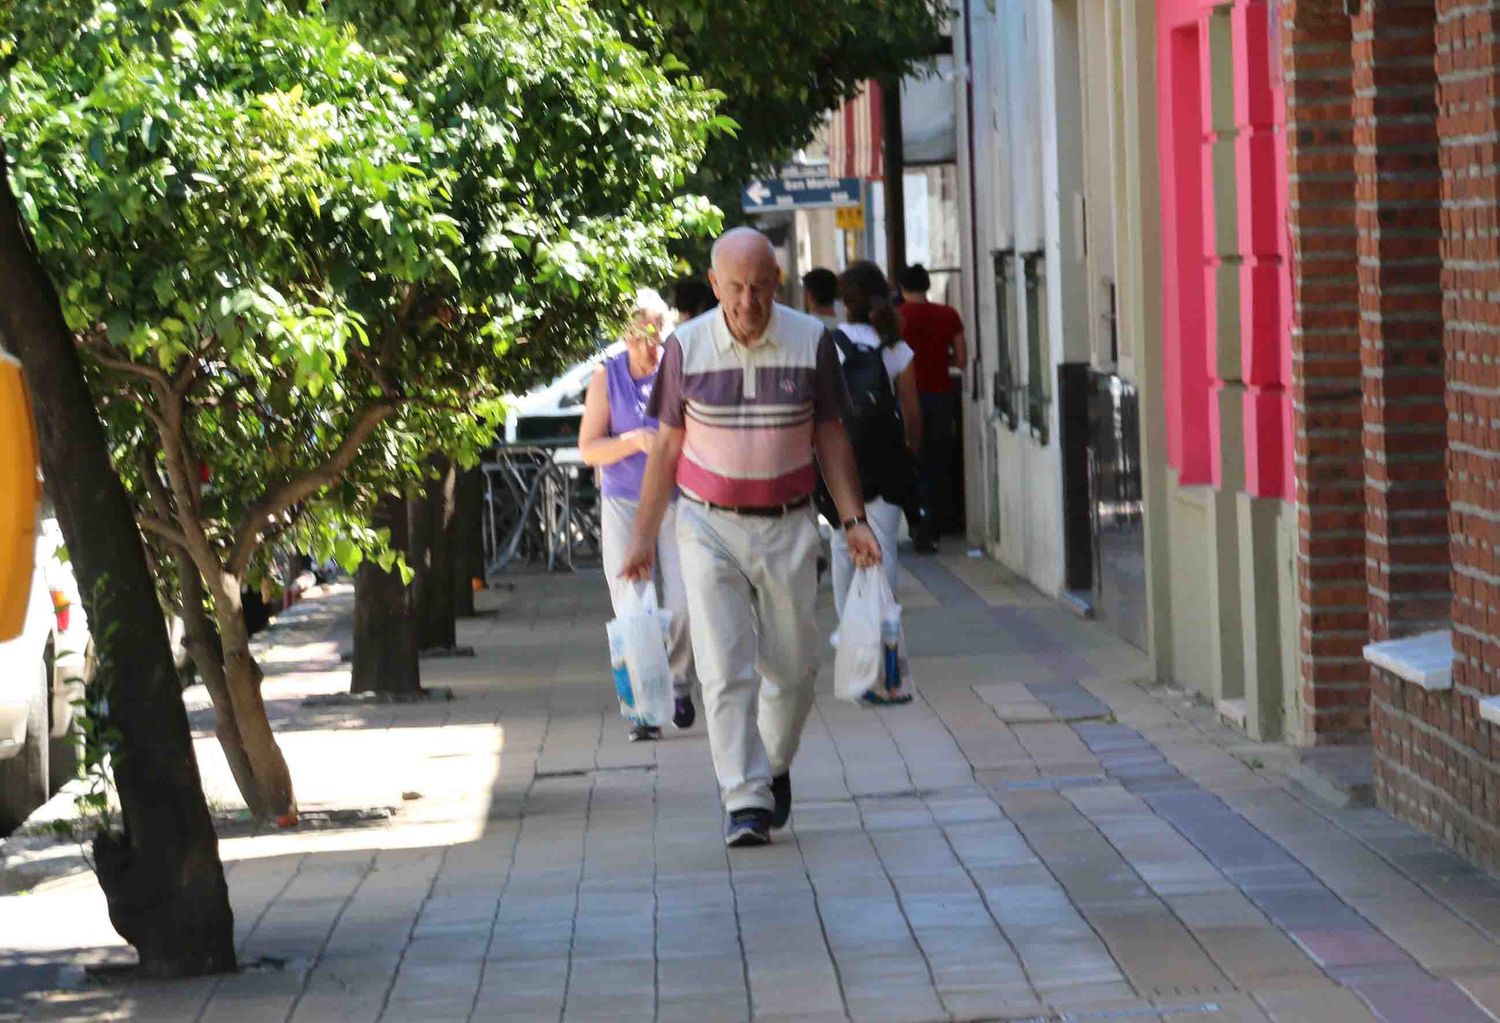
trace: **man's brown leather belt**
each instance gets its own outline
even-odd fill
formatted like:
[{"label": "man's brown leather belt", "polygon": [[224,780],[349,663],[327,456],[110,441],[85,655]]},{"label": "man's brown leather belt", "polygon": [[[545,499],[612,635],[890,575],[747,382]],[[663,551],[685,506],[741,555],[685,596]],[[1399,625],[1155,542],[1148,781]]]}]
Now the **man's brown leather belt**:
[{"label": "man's brown leather belt", "polygon": [[696,503],[713,510],[732,513],[745,516],[770,518],[783,517],[789,513],[808,506],[811,500],[810,495],[782,505],[770,506],[734,506],[717,504],[685,494],[683,496]]}]

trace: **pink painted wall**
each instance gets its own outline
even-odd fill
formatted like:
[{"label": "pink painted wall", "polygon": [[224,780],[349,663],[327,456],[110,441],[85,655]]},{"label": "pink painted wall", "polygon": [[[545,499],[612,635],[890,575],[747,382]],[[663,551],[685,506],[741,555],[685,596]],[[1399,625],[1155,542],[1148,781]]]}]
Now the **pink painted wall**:
[{"label": "pink painted wall", "polygon": [[1158,11],[1158,100],[1164,285],[1164,371],[1169,463],[1176,469],[1182,484],[1210,483],[1213,446],[1209,435],[1208,304],[1203,272],[1204,211],[1203,207],[1202,116],[1203,87],[1200,55],[1203,45],[1197,15],[1197,0],[1160,0]]},{"label": "pink painted wall", "polygon": [[1262,0],[1236,0],[1232,19],[1235,55],[1236,139],[1236,175],[1240,184],[1238,222],[1243,264],[1241,278],[1242,378],[1245,384],[1246,489],[1252,496],[1286,497],[1292,477],[1286,470],[1292,434],[1287,430],[1289,402],[1290,319],[1283,312],[1289,287],[1288,240],[1285,193],[1284,102],[1273,86],[1272,66],[1280,57],[1270,52],[1270,5]]},{"label": "pink painted wall", "polygon": [[[1243,383],[1245,488],[1252,495],[1285,498],[1291,494],[1290,309],[1284,103],[1275,69],[1269,8],[1265,0],[1158,0],[1158,106],[1161,152],[1165,295],[1164,344],[1169,459],[1183,484],[1223,485],[1218,395],[1228,384]],[[1212,77],[1217,55],[1210,53],[1209,23],[1221,7],[1230,7],[1233,71],[1233,125],[1213,126]],[[1230,241],[1220,242],[1214,212],[1214,149],[1221,140],[1232,144],[1236,218]],[[1237,318],[1240,340],[1238,367],[1221,379],[1216,346],[1222,317]],[[1239,308],[1218,308],[1220,273],[1238,273]]]}]

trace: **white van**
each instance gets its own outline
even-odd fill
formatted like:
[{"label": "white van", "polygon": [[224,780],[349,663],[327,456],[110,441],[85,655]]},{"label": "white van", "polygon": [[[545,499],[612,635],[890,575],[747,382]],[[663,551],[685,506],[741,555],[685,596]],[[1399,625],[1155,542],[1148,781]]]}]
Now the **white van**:
[{"label": "white van", "polygon": [[86,615],[58,522],[48,511],[38,531],[34,573],[26,619],[21,635],[0,645],[0,836],[8,833],[54,793],[76,771],[76,754],[71,736],[78,705],[93,669],[93,647]]}]

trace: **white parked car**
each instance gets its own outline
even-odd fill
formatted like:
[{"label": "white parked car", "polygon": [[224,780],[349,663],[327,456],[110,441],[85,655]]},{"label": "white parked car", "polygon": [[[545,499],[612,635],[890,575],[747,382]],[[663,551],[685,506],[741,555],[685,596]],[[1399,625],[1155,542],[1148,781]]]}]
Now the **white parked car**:
[{"label": "white parked car", "polygon": [[55,517],[43,518],[38,534],[34,574],[26,620],[21,635],[0,645],[0,836],[9,832],[63,784],[76,768],[76,753],[70,735],[84,687],[93,670],[93,644],[75,576],[66,555],[63,537]]},{"label": "white parked car", "polygon": [[512,397],[509,406],[505,435],[507,443],[547,440],[577,436],[589,383],[600,362],[623,349],[623,342],[617,341],[584,360],[569,367],[551,381],[535,388],[524,396]]}]

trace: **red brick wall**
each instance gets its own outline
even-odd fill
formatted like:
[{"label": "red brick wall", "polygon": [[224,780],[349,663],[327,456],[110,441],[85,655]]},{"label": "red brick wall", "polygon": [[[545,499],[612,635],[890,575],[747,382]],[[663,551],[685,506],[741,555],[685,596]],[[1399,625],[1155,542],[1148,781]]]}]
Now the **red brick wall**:
[{"label": "red brick wall", "polygon": [[[1480,719],[1477,699],[1500,692],[1500,312],[1500,146],[1495,98],[1500,92],[1500,0],[1360,0],[1351,20],[1341,0],[1300,0],[1282,6],[1283,71],[1286,81],[1295,310],[1294,347],[1304,694],[1314,742],[1359,738],[1368,712],[1380,803],[1491,869],[1500,869],[1500,730]],[[1452,691],[1431,692],[1365,665],[1358,652],[1365,642],[1442,627],[1451,621],[1458,653]]]},{"label": "red brick wall", "polygon": [[1441,273],[1441,176],[1437,159],[1434,0],[1364,0],[1353,22],[1355,157],[1359,265],[1365,501],[1365,543],[1370,639],[1379,640],[1446,627],[1450,602],[1445,458],[1446,430]]},{"label": "red brick wall", "polygon": [[1445,841],[1466,857],[1492,871],[1500,872],[1500,789],[1492,749],[1500,752],[1500,738],[1493,727],[1478,717],[1476,702],[1458,691],[1430,692],[1376,668],[1373,676],[1374,760],[1376,794],[1382,807]]},{"label": "red brick wall", "polygon": [[1282,0],[1275,15],[1281,19],[1282,75],[1286,99],[1289,225],[1292,242],[1292,338],[1295,469],[1299,527],[1300,654],[1303,731],[1308,742],[1327,743],[1364,738],[1368,728],[1369,674],[1361,653],[1367,634],[1359,303],[1351,26],[1339,0]]},{"label": "red brick wall", "polygon": [[1435,58],[1442,181],[1442,297],[1447,393],[1447,484],[1452,582],[1451,620],[1457,654],[1452,691],[1430,694],[1393,678],[1376,677],[1377,790],[1384,805],[1431,830],[1490,869],[1500,869],[1500,730],[1479,718],[1477,699],[1500,692],[1500,570],[1493,551],[1500,534],[1500,392],[1500,192],[1496,169],[1500,156],[1494,98],[1500,91],[1500,1],[1436,0]]}]

